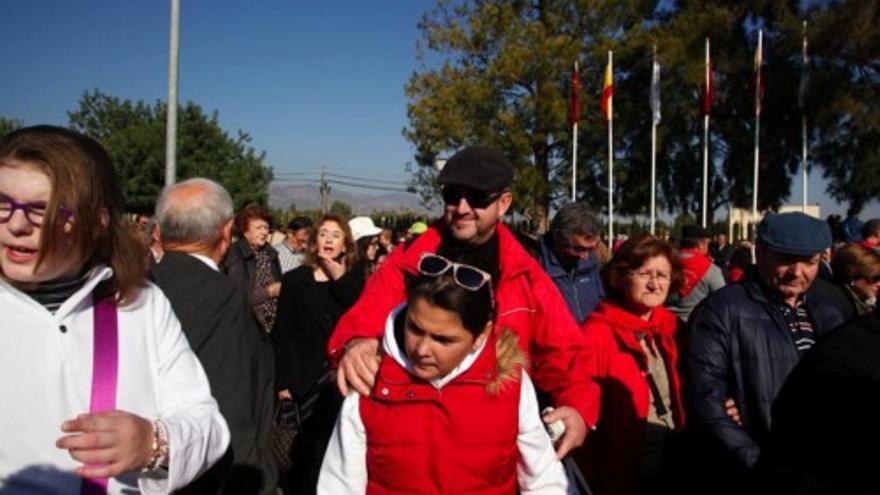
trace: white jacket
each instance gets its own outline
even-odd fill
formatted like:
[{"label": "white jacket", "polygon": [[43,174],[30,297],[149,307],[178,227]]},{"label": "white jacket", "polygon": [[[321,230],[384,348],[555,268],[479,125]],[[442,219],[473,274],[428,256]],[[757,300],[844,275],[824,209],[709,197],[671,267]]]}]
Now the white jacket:
[{"label": "white jacket", "polygon": [[[519,492],[524,495],[576,495],[576,487],[568,480],[562,464],[558,459],[539,413],[535,390],[527,374],[522,372],[519,411],[519,432],[517,438],[519,457],[517,465],[517,481]],[[366,492],[368,474],[366,465],[367,449],[366,438],[368,434],[362,421],[359,410],[360,396],[352,391],[345,399],[323,460],[317,490],[318,495],[330,495],[343,494],[360,495]],[[406,309],[404,304],[395,309],[386,321],[386,328],[382,343],[384,352],[406,369],[412,371],[412,364],[402,352],[395,338],[394,326],[395,316]],[[484,345],[467,355],[457,367],[444,377],[437,378],[431,381],[434,388],[441,389],[471,367],[483,349]]]},{"label": "white jacket", "polygon": [[[60,306],[54,315],[28,296],[0,279],[0,492],[16,494],[80,494],[80,481],[71,471],[82,465],[54,443],[62,436],[61,423],[89,411],[93,350],[93,312],[92,291],[97,284],[111,276],[111,268],[100,266],[93,269],[85,285]],[[152,476],[129,473],[110,479],[108,493],[168,493],[185,485],[202,473],[226,451],[230,438],[229,430],[211,394],[206,375],[187,342],[168,301],[157,287],[150,283],[132,304],[118,308],[119,363],[116,408],[147,418],[160,418],[167,426],[169,436],[170,464],[167,476]]]}]

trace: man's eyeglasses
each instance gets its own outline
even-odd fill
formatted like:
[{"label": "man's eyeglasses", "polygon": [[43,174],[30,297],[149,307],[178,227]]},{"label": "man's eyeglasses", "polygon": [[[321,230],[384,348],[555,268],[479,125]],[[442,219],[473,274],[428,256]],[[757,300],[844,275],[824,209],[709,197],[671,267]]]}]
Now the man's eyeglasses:
[{"label": "man's eyeglasses", "polygon": [[469,189],[460,189],[455,187],[447,186],[442,189],[441,193],[444,203],[450,205],[458,205],[463,197],[471,208],[485,209],[501,196],[501,192],[495,192],[491,193]]},{"label": "man's eyeglasses", "polygon": [[[41,227],[45,217],[48,205],[44,202],[19,202],[7,196],[0,194],[0,223],[5,223],[9,221],[16,210],[21,210],[30,224],[35,227]],[[72,211],[68,208],[60,205],[59,210],[65,220],[69,220],[72,215]]]},{"label": "man's eyeglasses", "polygon": [[653,279],[662,284],[666,284],[670,282],[671,278],[670,274],[662,272],[638,271],[629,272],[639,280],[643,282],[647,282],[648,280]]},{"label": "man's eyeglasses", "polygon": [[466,264],[456,263],[436,254],[428,253],[423,253],[420,258],[418,266],[419,273],[429,276],[437,277],[442,275],[452,268],[453,272],[453,279],[457,285],[467,290],[476,291],[480,289],[488,282],[491,290],[491,275],[480,269]]}]

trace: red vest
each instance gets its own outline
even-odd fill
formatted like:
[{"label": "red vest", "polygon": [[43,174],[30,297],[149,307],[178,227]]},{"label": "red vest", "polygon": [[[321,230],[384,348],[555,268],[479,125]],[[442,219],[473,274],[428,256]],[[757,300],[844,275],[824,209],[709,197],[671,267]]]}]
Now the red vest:
[{"label": "red vest", "polygon": [[506,380],[497,393],[490,393],[486,386],[496,379],[494,339],[489,339],[481,354],[469,369],[439,390],[430,384],[414,378],[391,357],[383,357],[372,396],[360,398],[359,407],[367,438],[368,494],[496,494],[513,495],[516,491],[517,440],[520,391],[520,380]]}]

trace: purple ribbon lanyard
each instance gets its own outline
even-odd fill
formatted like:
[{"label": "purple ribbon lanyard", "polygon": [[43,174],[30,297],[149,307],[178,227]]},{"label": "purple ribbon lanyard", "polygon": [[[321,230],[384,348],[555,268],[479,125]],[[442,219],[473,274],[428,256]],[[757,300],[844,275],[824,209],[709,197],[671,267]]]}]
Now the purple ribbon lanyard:
[{"label": "purple ribbon lanyard", "polygon": [[[93,371],[89,413],[96,413],[116,410],[116,403],[118,368],[118,331],[117,310],[115,302],[111,296],[102,300],[94,305],[94,338]],[[107,493],[108,478],[83,479],[81,487],[81,495],[103,495]]]}]

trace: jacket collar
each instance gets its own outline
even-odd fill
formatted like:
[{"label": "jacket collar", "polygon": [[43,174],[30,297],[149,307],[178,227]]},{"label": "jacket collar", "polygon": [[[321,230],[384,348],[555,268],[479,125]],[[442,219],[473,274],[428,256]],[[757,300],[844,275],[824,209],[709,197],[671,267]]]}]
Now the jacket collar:
[{"label": "jacket collar", "polygon": [[[498,223],[496,227],[498,237],[499,253],[499,269],[501,281],[512,278],[528,270],[529,262],[534,263],[534,259],[526,252],[506,225]],[[442,234],[440,229],[445,228],[443,220],[438,220],[427,231],[416,239],[406,250],[403,256],[402,263],[403,270],[412,275],[418,274],[419,259],[423,253],[436,253],[442,241]]]},{"label": "jacket collar", "polygon": [[641,346],[638,342],[637,335],[641,333],[649,337],[663,341],[673,339],[677,328],[677,320],[674,314],[661,305],[653,309],[649,320],[645,320],[606,299],[599,304],[590,317],[607,324],[620,342],[635,351],[642,352]]},{"label": "jacket collar", "polygon": [[[82,287],[71,295],[58,309],[54,315],[60,320],[74,311],[73,310],[86,301],[91,302],[91,295],[97,285],[113,276],[112,268],[102,264],[98,264],[90,270],[86,280]],[[26,294],[4,280],[0,277],[0,295],[11,298],[18,301],[32,306],[47,313],[49,312],[36,301]]]},{"label": "jacket collar", "polygon": [[[551,242],[550,233],[541,236],[540,249],[540,260],[542,266],[551,278],[555,278],[563,276],[568,276],[572,271],[565,268],[557,257],[550,244]],[[598,266],[598,261],[595,253],[591,253],[586,259],[579,259],[574,269],[575,274],[581,274],[586,273],[594,269]]]}]

